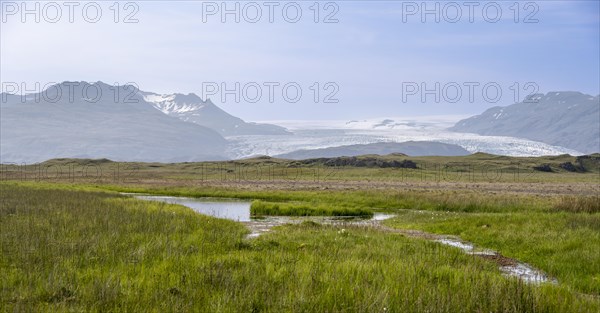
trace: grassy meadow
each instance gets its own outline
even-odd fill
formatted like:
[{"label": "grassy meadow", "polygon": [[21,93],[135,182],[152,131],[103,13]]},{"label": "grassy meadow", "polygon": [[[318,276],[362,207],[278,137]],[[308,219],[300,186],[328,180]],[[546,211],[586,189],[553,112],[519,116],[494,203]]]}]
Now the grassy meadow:
[{"label": "grassy meadow", "polygon": [[540,213],[536,212],[514,213],[470,213],[407,211],[399,212],[399,217],[390,221],[386,221],[386,225],[399,228],[421,230],[432,233],[456,235],[479,246],[499,251],[504,255],[520,260],[543,270],[552,277],[557,278],[561,284],[569,286],[575,291],[600,296],[600,213]]},{"label": "grassy meadow", "polygon": [[[315,178],[316,163],[262,158],[240,161],[238,165],[255,169],[275,165],[306,174],[262,180],[229,180],[231,162],[166,164],[136,163],[137,171],[114,172],[115,163],[107,160],[50,160],[46,168],[3,166],[0,196],[0,311],[5,312],[315,312],[600,312],[600,174],[592,160],[566,156],[535,158],[506,158],[479,154],[467,157],[447,158],[446,162],[472,162],[499,174],[514,170],[515,161],[526,168],[549,163],[553,172],[537,172],[522,179],[492,180],[467,179],[427,181],[423,177],[439,175],[433,170],[423,168],[399,178],[393,173],[412,169],[341,166],[334,176]],[[322,225],[312,222],[280,226],[256,238],[248,238],[249,230],[241,223],[200,215],[183,206],[134,199],[119,192],[134,192],[173,196],[238,198],[252,201],[251,211],[254,216],[277,215],[304,216],[371,216],[378,211],[397,215],[383,222],[384,227]],[[452,235],[532,265],[557,279],[558,283],[531,284],[503,275],[495,262],[466,254],[462,250],[388,229],[413,230]],[[582,172],[570,172],[559,167],[566,162],[586,167]],[[101,176],[81,175],[89,170],[110,164],[112,170],[100,170]],[[206,165],[223,169],[217,174],[197,174]],[[419,167],[441,158],[413,158]],[[75,164],[86,166],[68,170],[66,175],[54,170]],[[380,157],[386,160],[406,159],[398,155]],[[461,169],[455,169],[449,174],[458,176]],[[122,167],[132,170],[132,163]]]},{"label": "grassy meadow", "polygon": [[316,205],[301,203],[277,203],[254,200],[251,205],[250,211],[252,216],[326,216],[349,217],[373,217],[373,211],[365,208],[353,208],[328,204]]},{"label": "grassy meadow", "polygon": [[[502,183],[529,183],[545,185],[555,183],[571,183],[575,184],[588,183],[600,184],[600,154],[577,157],[568,155],[537,157],[516,157],[500,156],[482,153],[476,153],[468,156],[444,157],[431,156],[425,157],[410,157],[400,154],[393,154],[384,156],[372,155],[353,157],[326,158],[303,160],[291,160],[263,157],[221,162],[144,163],[138,162],[115,162],[105,159],[55,159],[36,164],[0,164],[0,172],[3,179],[84,182],[127,184],[158,183],[162,186],[169,185],[197,185],[207,183],[245,183],[252,182],[265,184],[273,181],[281,187],[295,183],[322,182],[331,183],[360,181],[379,186],[389,183],[394,184],[410,183],[414,185],[425,184],[437,184],[446,182],[457,183],[495,184]],[[408,161],[413,162],[416,168],[394,167],[391,162],[403,163]],[[545,165],[550,171],[538,170]],[[348,166],[353,161],[362,165]]]}]

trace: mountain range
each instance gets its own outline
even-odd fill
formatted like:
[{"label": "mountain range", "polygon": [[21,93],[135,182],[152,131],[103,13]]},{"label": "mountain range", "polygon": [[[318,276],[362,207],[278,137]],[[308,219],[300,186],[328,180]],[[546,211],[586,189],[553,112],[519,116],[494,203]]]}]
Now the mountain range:
[{"label": "mountain range", "polygon": [[[395,121],[388,119],[373,124],[373,129],[364,129],[371,122],[365,121],[330,127],[312,128],[304,122],[302,128],[289,127],[293,132],[281,126],[246,122],[222,110],[209,100],[203,100],[195,94],[160,94],[142,91],[131,85],[114,86],[99,82],[64,82],[52,86],[41,92],[22,95],[0,93],[0,162],[39,162],[54,158],[106,158],[119,161],[179,162],[232,159],[264,154],[293,159],[399,153],[415,156],[438,155],[446,156],[461,155],[478,151],[509,155],[541,155],[598,151],[600,119],[598,98],[574,92],[552,93],[534,96],[535,103],[524,102],[505,107],[492,108],[480,115],[463,120],[447,130],[449,123],[438,129],[440,122]],[[474,134],[511,136],[481,136]],[[513,137],[526,137],[535,141]]]},{"label": "mountain range", "polygon": [[82,158],[97,158],[101,157],[119,161],[162,161],[166,162],[212,160],[224,160],[227,142],[219,133],[209,128],[191,123],[187,123],[158,111],[130,86],[115,87],[99,82],[92,84],[81,82],[75,83],[65,82],[50,87],[42,93],[29,94],[24,97],[13,95],[1,94],[0,114],[1,120],[0,126],[1,146],[0,157],[3,162],[38,162],[57,157]]},{"label": "mountain range", "polygon": [[550,92],[546,94],[534,94],[527,97],[521,102],[504,107],[493,107],[478,115],[460,121],[448,130],[458,132],[485,135],[520,137],[568,148],[585,153],[591,153],[600,152],[600,96],[592,96],[577,92],[569,91],[567,92]]},{"label": "mountain range", "polygon": [[99,82],[65,82],[48,87],[42,92],[23,95],[1,94],[0,157],[3,161],[16,162],[38,162],[57,157],[90,158],[100,157],[120,161],[152,161],[173,162],[215,160],[227,159],[227,147],[229,143],[224,137],[246,135],[290,135],[284,127],[268,124],[248,123],[220,109],[209,100],[204,101],[195,94],[169,94],[163,95],[139,90],[134,85],[114,86]]}]

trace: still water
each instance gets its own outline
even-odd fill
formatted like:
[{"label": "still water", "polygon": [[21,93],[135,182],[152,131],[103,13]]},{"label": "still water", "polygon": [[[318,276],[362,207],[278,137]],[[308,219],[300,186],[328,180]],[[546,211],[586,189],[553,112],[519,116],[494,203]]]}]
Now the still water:
[{"label": "still water", "polygon": [[246,222],[250,221],[250,207],[251,203],[247,201],[228,200],[224,200],[212,198],[192,198],[163,196],[141,195],[134,195],[134,197],[139,199],[146,200],[166,202],[166,203],[183,205],[190,208],[199,213],[216,217],[242,222]]}]

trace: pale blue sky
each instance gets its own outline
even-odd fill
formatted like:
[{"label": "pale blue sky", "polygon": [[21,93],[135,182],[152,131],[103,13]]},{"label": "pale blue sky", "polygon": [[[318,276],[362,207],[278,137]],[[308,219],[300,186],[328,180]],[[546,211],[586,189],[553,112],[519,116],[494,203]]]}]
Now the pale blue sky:
[{"label": "pale blue sky", "polygon": [[[432,89],[434,83],[497,82],[504,93],[497,104],[506,105],[513,102],[514,91],[509,88],[517,81],[521,88],[527,81],[539,85],[539,92],[574,90],[596,95],[600,92],[599,1],[537,1],[536,23],[523,23],[525,16],[533,10],[523,8],[526,2],[520,2],[519,24],[514,22],[513,1],[502,3],[502,18],[496,23],[485,22],[481,10],[485,2],[475,9],[474,23],[468,22],[467,7],[462,6],[463,15],[458,23],[428,21],[423,24],[417,15],[406,16],[407,22],[403,22],[403,7],[400,1],[338,1],[337,23],[314,23],[311,2],[300,2],[303,14],[298,23],[287,23],[281,16],[282,1],[275,11],[275,22],[269,23],[265,12],[258,23],[228,21],[223,24],[218,16],[207,16],[206,24],[202,21],[203,7],[200,1],[168,2],[157,1],[135,2],[140,9],[134,16],[140,21],[134,24],[114,23],[110,1],[103,4],[103,17],[95,24],[83,21],[80,10],[75,11],[75,23],[69,23],[65,15],[56,23],[27,21],[23,24],[18,17],[8,15],[1,25],[0,51],[1,55],[0,77],[3,82],[47,83],[68,80],[103,81],[107,83],[135,82],[144,90],[165,93],[177,92],[202,94],[202,82],[226,83],[233,88],[233,83],[298,82],[304,94],[298,103],[285,102],[277,88],[274,104],[267,101],[267,87],[263,87],[262,100],[255,103],[235,102],[231,96],[222,104],[218,93],[212,100],[227,111],[246,120],[315,119],[355,119],[375,117],[460,114],[476,114],[493,105],[481,97],[481,86],[475,88],[475,102],[470,104],[465,93],[457,103],[435,103],[430,95],[424,104],[417,95],[402,99],[402,84],[408,82],[426,82]],[[336,97],[339,103],[323,103],[322,98],[329,92],[321,90],[319,103],[315,103],[310,88],[314,82],[335,82],[339,87]],[[320,20],[330,11],[321,7]],[[121,8],[120,20],[128,11]],[[528,94],[522,89],[519,98]]]}]

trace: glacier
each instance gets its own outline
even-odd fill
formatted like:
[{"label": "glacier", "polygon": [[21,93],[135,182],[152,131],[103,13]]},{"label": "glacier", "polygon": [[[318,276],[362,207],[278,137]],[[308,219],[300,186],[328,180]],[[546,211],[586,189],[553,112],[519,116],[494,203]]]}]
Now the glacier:
[{"label": "glacier", "polygon": [[430,141],[459,145],[471,153],[481,152],[499,155],[528,157],[529,156],[558,155],[562,154],[579,155],[584,154],[575,150],[530,140],[505,136],[486,136],[470,133],[460,133],[446,130],[460,120],[463,116],[426,116],[424,117],[408,117],[369,119],[349,121],[335,120],[293,120],[261,121],[285,127],[291,131],[292,135],[283,136],[277,135],[259,135],[229,136],[225,137],[230,143],[226,153],[228,157],[234,159],[245,158],[260,155],[275,155],[287,153],[302,149],[317,149],[347,145],[383,142]]}]

